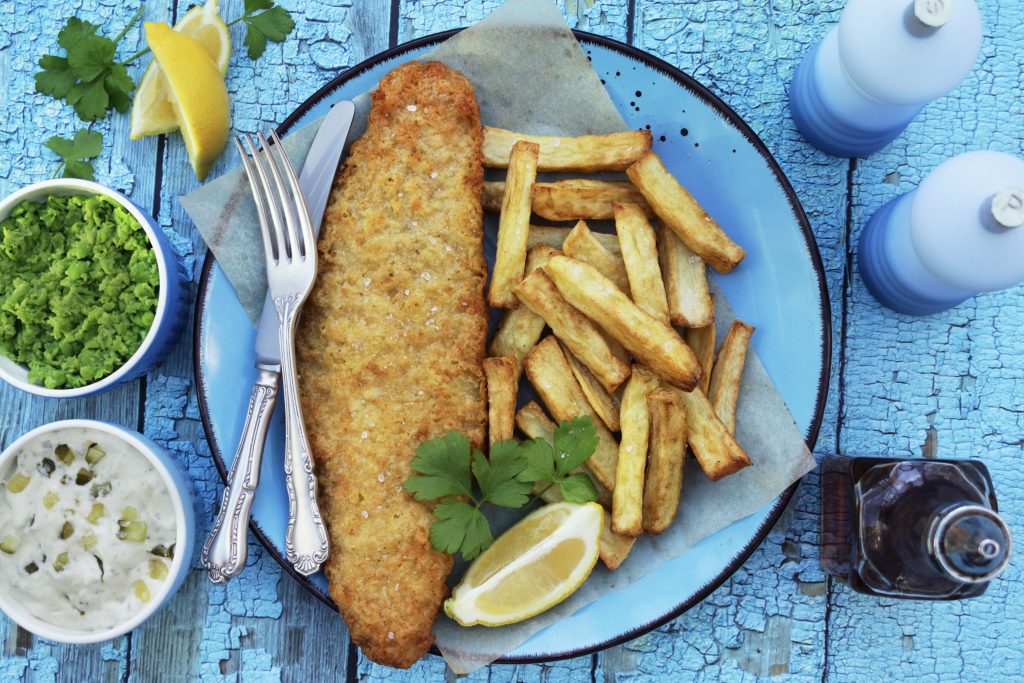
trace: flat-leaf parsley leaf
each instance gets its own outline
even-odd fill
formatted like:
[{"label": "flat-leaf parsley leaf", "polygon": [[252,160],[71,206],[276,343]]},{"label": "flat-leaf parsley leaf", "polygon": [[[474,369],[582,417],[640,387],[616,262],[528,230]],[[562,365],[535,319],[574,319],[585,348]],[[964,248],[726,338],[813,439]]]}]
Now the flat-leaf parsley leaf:
[{"label": "flat-leaf parsley leaf", "polygon": [[246,25],[246,34],[244,41],[248,51],[249,58],[255,61],[264,53],[268,41],[282,43],[295,26],[295,22],[288,11],[282,7],[276,6],[272,0],[244,0],[245,12],[241,19]]},{"label": "flat-leaf parsley leaf", "polygon": [[142,12],[142,7],[133,16],[123,30],[113,40],[98,34],[99,26],[75,17],[70,18],[58,35],[57,42],[65,51],[66,56],[44,55],[38,63],[42,70],[35,75],[36,91],[66,101],[73,106],[82,121],[93,121],[104,118],[111,107],[122,113],[128,110],[135,86],[124,64],[115,61],[116,47],[130,27],[136,23]]},{"label": "flat-leaf parsley leaf", "polygon": [[493,538],[488,521],[481,508],[485,503],[517,510],[532,501],[531,491],[558,486],[564,500],[579,503],[597,501],[597,490],[587,474],[575,471],[593,454],[598,442],[595,428],[589,416],[562,422],[554,436],[555,446],[539,438],[520,442],[511,440],[492,443],[489,458],[473,447],[463,434],[453,431],[419,445],[412,463],[413,473],[402,486],[419,501],[440,501],[434,508],[435,521],[431,524],[429,536],[433,548],[451,554],[461,553],[466,560],[472,560],[491,545]]},{"label": "flat-leaf parsley leaf", "polygon": [[57,172],[66,178],[77,178],[89,180],[94,180],[94,170],[92,164],[86,160],[96,158],[101,153],[103,137],[101,133],[80,129],[71,140],[57,136],[52,136],[44,145],[53,151],[61,157],[63,161]]}]

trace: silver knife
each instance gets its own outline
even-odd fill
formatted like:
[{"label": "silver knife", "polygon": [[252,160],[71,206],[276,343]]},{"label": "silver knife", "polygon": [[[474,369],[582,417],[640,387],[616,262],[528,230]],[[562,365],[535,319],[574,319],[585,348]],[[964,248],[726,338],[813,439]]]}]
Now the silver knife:
[{"label": "silver knife", "polygon": [[[266,435],[277,398],[281,362],[278,329],[280,322],[268,294],[257,329],[255,350],[258,378],[253,388],[240,441],[233,460],[218,516],[203,548],[202,561],[212,582],[223,583],[238,574],[245,565],[247,553],[247,531],[251,507],[259,480]],[[299,182],[311,216],[314,232],[318,234],[338,163],[350,130],[354,114],[354,105],[347,100],[335,104],[317,132],[301,172]]]}]

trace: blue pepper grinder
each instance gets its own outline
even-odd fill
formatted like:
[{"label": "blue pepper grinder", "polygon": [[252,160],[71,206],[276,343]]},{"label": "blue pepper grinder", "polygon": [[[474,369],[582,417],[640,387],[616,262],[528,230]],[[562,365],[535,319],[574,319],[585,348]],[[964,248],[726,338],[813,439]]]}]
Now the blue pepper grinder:
[{"label": "blue pepper grinder", "polygon": [[978,293],[1006,289],[1024,280],[1024,160],[1002,152],[976,151],[959,155],[941,164],[913,190],[890,201],[875,213],[861,233],[858,255],[859,270],[868,289],[882,304],[898,312],[916,315],[926,315],[952,308]]},{"label": "blue pepper grinder", "polygon": [[849,0],[838,23],[815,48],[811,49],[795,72],[789,93],[791,112],[798,129],[810,143],[828,154],[843,157],[866,156],[880,149],[897,137],[926,104],[947,94],[961,82],[977,61],[982,38],[981,17],[974,0]]}]

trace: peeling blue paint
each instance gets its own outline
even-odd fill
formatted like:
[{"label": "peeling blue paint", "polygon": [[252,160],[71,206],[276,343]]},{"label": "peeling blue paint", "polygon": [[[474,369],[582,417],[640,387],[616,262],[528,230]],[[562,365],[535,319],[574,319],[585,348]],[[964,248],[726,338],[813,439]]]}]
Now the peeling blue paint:
[{"label": "peeling blue paint", "polygon": [[[786,86],[803,53],[837,20],[843,0],[636,0],[631,22],[625,0],[558,0],[572,26],[624,40],[632,23],[635,44],[684,69],[724,98],[764,140],[793,182],[816,233],[828,277],[837,352],[818,452],[919,454],[932,431],[941,455],[982,457],[992,470],[1010,526],[1024,529],[1024,479],[1020,467],[1024,413],[1017,398],[1024,376],[1021,289],[983,296],[941,316],[911,320],[879,309],[848,266],[860,228],[882,202],[909,189],[944,158],[969,149],[991,148],[1022,154],[1024,102],[1020,95],[1020,66],[1024,53],[1015,29],[1024,22],[1021,3],[979,2],[987,29],[981,64],[957,92],[929,106],[896,143],[852,169],[848,161],[825,156],[804,143],[787,115]],[[1019,561],[979,600],[938,605],[866,598],[826,581],[817,563],[818,477],[812,473],[801,486],[783,520],[743,567],[700,605],[658,630],[598,655],[542,665],[492,666],[468,678],[472,681],[754,681],[762,670],[789,681],[832,681],[1009,679],[1020,672],[1019,636],[1024,632],[1024,602]],[[256,66],[236,48],[229,74],[235,130],[256,131],[278,122],[336,72],[388,47],[390,2],[290,1],[299,28],[283,45],[272,44]],[[318,670],[306,667],[274,629],[294,606],[281,601],[282,570],[251,537],[247,571],[225,588],[194,580],[170,609],[198,612],[203,623],[180,622],[184,633],[202,629],[191,659],[166,663],[168,678],[249,681],[318,680]],[[81,125],[66,106],[34,93],[35,60],[52,45],[62,22],[73,13],[118,29],[135,8],[112,0],[81,0],[28,10],[28,0],[0,3],[0,150],[0,194],[51,175],[58,162],[40,143],[53,134],[70,135]],[[165,137],[161,187],[157,188],[157,140],[128,141],[126,116],[96,124],[108,142],[97,164],[97,180],[128,192],[135,201],[155,212],[194,280],[205,252],[176,199],[196,186],[179,135]],[[192,382],[190,340],[185,338],[165,365],[146,380],[144,431],[170,451],[192,475],[203,534],[223,490],[202,434]],[[58,417],[93,416],[133,425],[139,421],[137,385],[79,404],[28,399],[0,387],[0,434],[6,442],[29,428]],[[400,41],[475,22],[501,1],[405,0],[398,4]],[[61,670],[61,662],[75,661],[73,648],[36,640],[25,656],[16,655],[14,626],[0,616],[6,647],[0,661],[0,680],[76,680],[75,671]],[[405,673],[385,669],[359,656],[354,673],[363,681],[438,681],[446,675],[443,660],[430,656]],[[97,649],[98,665],[117,663],[118,679],[128,671],[129,640],[124,637]],[[772,668],[745,649],[751,642],[783,637]],[[147,3],[146,20],[172,20],[173,1]],[[302,641],[305,649],[328,647],[342,660],[347,642],[323,643],[313,631]],[[336,619],[309,596],[298,594],[313,619]],[[230,19],[241,14],[242,0],[224,0],[221,11]],[[145,658],[141,643],[160,636],[147,630],[131,653],[133,663]],[[231,151],[213,168],[216,175],[237,163]],[[137,27],[125,38],[125,54],[140,41]],[[844,342],[846,366],[841,386],[838,349]],[[232,43],[240,48],[244,29],[235,25]],[[852,202],[852,225],[846,226],[847,201]],[[140,76],[145,59],[131,73]]]}]

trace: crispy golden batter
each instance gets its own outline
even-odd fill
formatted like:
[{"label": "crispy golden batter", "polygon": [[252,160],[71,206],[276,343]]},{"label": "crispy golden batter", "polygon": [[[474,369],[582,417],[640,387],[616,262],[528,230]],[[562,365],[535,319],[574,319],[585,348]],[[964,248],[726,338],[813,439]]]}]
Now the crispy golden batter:
[{"label": "crispy golden batter", "polygon": [[353,147],[334,185],[319,244],[319,280],[304,309],[298,343],[302,400],[319,478],[321,504],[333,544],[326,568],[332,594],[355,640],[370,659],[389,666],[408,667],[427,651],[434,640],[430,630],[448,590],[445,582],[453,559],[432,549],[427,536],[432,512],[401,489],[418,444],[452,429],[466,433],[478,447],[484,443],[487,418],[483,374],[487,313],[483,296],[487,267],[483,256],[481,135],[478,105],[472,85],[463,75],[437,62],[411,62],[388,73],[375,93],[367,131]]}]

